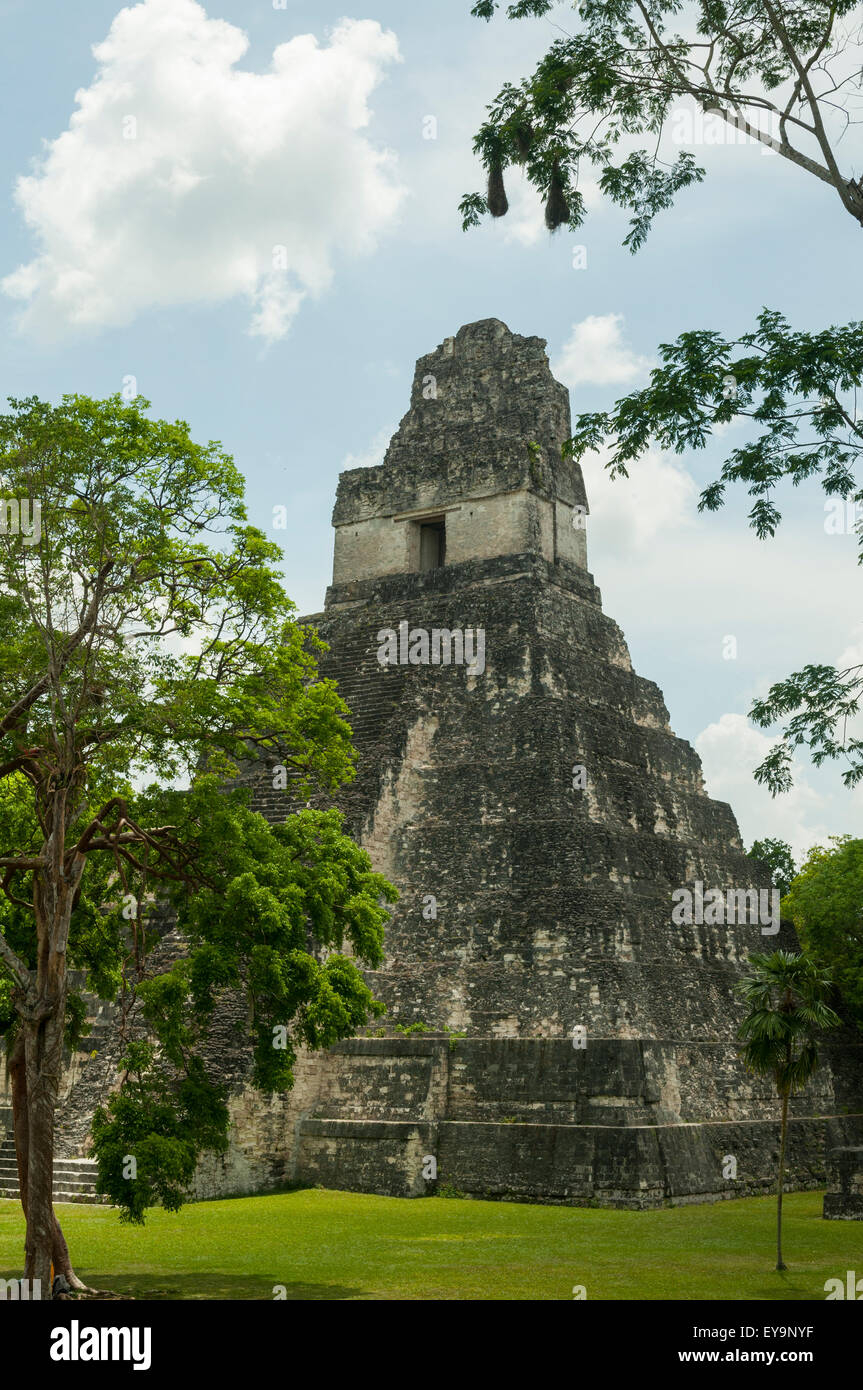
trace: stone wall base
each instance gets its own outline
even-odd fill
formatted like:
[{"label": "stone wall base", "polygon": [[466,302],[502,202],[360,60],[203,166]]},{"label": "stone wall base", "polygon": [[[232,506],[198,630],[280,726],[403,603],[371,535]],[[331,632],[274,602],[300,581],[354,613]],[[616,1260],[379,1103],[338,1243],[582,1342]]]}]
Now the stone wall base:
[{"label": "stone wall base", "polygon": [[[298,1061],[295,1088],[290,1094],[265,1101],[249,1089],[232,1097],[232,1143],[226,1157],[206,1160],[199,1171],[195,1195],[209,1197],[270,1190],[290,1183],[405,1197],[452,1193],[478,1198],[638,1209],[774,1192],[779,1148],[778,1104],[768,1085],[753,1079],[745,1095],[733,1075],[735,1049],[719,1044],[676,1044],[654,1040],[597,1040],[579,1054],[568,1040],[510,1039],[361,1038]],[[814,1091],[797,1098],[789,1124],[787,1190],[805,1190],[827,1185],[827,1152],[863,1142],[863,1113],[841,1111],[827,1064]],[[725,1079],[721,1086],[707,1084],[709,1077]]]}]

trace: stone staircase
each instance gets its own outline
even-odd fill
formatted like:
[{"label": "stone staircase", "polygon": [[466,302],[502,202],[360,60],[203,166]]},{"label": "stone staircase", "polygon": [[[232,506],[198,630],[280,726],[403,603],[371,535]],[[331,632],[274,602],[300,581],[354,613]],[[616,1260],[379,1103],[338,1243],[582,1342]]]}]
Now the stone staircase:
[{"label": "stone staircase", "polygon": [[[96,1185],[97,1165],[95,1161],[87,1158],[55,1158],[53,1169],[53,1197],[55,1202],[71,1202],[97,1204],[103,1203],[107,1200],[98,1194]],[[0,1198],[18,1200],[19,1194],[18,1176],[14,1140],[10,1135],[0,1145]]]},{"label": "stone staircase", "polygon": [[[57,1107],[55,1134],[55,1171],[59,1160],[80,1162],[89,1147],[92,1116],[97,1107],[105,1105],[117,1083],[119,1066],[126,1044],[118,1034],[120,1011],[117,1003],[100,999],[85,989],[83,993],[90,1030],[81,1043],[75,1066],[74,1081],[68,1093]],[[162,935],[149,956],[153,970],[162,969],[185,950],[184,940],[176,930],[168,913],[163,911]],[[145,1032],[137,1007],[131,1025],[131,1035],[141,1037]]]},{"label": "stone staircase", "polygon": [[[107,1199],[97,1192],[97,1162],[84,1155],[89,1145],[90,1128],[94,1109],[105,1104],[117,1083],[118,1067],[125,1045],[118,1034],[119,1008],[115,1002],[102,1000],[86,989],[86,978],[80,971],[70,975],[70,983],[82,991],[90,1028],[73,1059],[69,1089],[58,1101],[55,1119],[53,1194],[55,1202],[106,1203]],[[11,1108],[0,1110],[0,1199],[19,1199],[19,1191]],[[159,939],[152,949],[151,960],[157,968],[162,968],[185,949],[183,939],[175,929],[170,911],[158,906],[151,915],[162,919]],[[139,1037],[144,1031],[139,1015],[133,1015],[132,1034]]]}]

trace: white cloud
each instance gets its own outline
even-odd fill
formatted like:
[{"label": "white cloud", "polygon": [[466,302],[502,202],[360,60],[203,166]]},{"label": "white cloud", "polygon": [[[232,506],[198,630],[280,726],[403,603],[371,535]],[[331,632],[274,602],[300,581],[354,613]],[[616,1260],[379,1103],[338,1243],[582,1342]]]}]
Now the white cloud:
[{"label": "white cloud", "polygon": [[589,534],[591,541],[607,554],[630,557],[649,548],[658,536],[662,538],[664,555],[670,537],[695,524],[698,488],[686,469],[676,458],[651,450],[631,468],[628,478],[612,479],[604,465],[610,453],[606,448],[583,458],[582,465],[590,508]]},{"label": "white cloud", "polygon": [[348,453],[343,460],[342,468],[345,470],[363,467],[371,467],[382,463],[387,448],[391,439],[395,433],[397,426],[392,425],[379,429],[371,440],[366,448],[358,454]]},{"label": "white cloud", "polygon": [[610,313],[605,315],[591,315],[575,324],[560,356],[552,365],[553,374],[571,389],[581,385],[618,385],[632,382],[646,375],[652,365],[651,359],[634,353],[625,343],[622,336],[623,314]]},{"label": "white cloud", "polygon": [[507,195],[509,210],[504,221],[504,240],[508,243],[513,243],[527,247],[532,247],[548,238],[549,234],[545,224],[544,207],[539,193],[521,177],[511,177],[508,181]]},{"label": "white cloud", "polygon": [[784,840],[790,844],[799,864],[813,844],[826,843],[831,830],[825,819],[834,820],[834,813],[828,799],[808,784],[805,765],[794,760],[794,785],[790,791],[774,798],[767,789],[755,782],[752,773],[776,742],[776,738],[753,728],[743,714],[725,713],[696,737],[695,746],[702,760],[707,791],[712,798],[731,803],[747,847],[755,840],[767,836]]},{"label": "white cloud", "polygon": [[[549,232],[545,224],[545,209],[541,194],[518,167],[511,167],[506,174],[506,187],[509,210],[504,221],[504,241],[530,247],[549,240]],[[583,178],[578,184],[588,211],[594,211],[603,203],[598,181]],[[579,237],[583,235],[583,230],[575,233],[565,232],[573,246],[579,243]]]},{"label": "white cloud", "polygon": [[68,129],[48,143],[33,173],[18,180],[15,198],[39,246],[36,256],[4,279],[3,290],[23,302],[22,327],[43,337],[65,329],[124,324],[151,306],[216,303],[242,295],[252,305],[250,332],[271,341],[284,335],[305,295],[319,293],[331,283],[336,256],[368,253],[393,221],[402,198],[392,156],[368,141],[369,96],[399,52],[396,36],[373,21],[342,20],[322,45],[309,33],[277,46],[268,72],[254,73],[236,67],[249,45],[243,30],[209,16],[196,0],[145,0],[116,14],[107,38],[92,50],[100,66],[90,87],[78,91]]},{"label": "white cloud", "polygon": [[863,623],[858,623],[855,628],[850,642],[841,652],[836,663],[837,669],[842,670],[857,666],[863,666]]},{"label": "white cloud", "polygon": [[[697,514],[698,485],[680,459],[652,450],[630,467],[630,476],[612,481],[604,467],[608,450],[582,459],[589,504],[588,547],[591,568],[602,588],[604,609],[618,621],[633,644],[633,663],[641,675],[655,678],[663,660],[668,664],[663,683],[674,728],[694,743],[702,759],[708,794],[731,804],[746,844],[769,835],[789,842],[799,863],[811,847],[840,832],[863,836],[863,791],[844,788],[841,763],[814,768],[804,748],[793,764],[793,789],[774,798],[754,780],[753,773],[775,742],[778,734],[753,727],[742,711],[774,683],[811,660],[846,667],[863,661],[863,625],[848,625],[848,606],[835,598],[847,593],[854,548],[825,533],[820,499],[805,507],[803,497],[771,542],[760,542],[748,527],[741,508],[714,516]],[[737,661],[724,659],[725,636],[734,634],[740,647]]]}]

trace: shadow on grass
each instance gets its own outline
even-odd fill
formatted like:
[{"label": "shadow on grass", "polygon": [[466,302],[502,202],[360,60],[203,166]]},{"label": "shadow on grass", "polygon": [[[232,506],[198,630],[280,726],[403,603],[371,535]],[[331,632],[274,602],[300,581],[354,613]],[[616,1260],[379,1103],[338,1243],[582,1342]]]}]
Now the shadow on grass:
[{"label": "shadow on grass", "polygon": [[223,1273],[203,1274],[172,1274],[167,1277],[151,1276],[134,1273],[128,1275],[106,1274],[87,1269],[79,1271],[80,1277],[92,1287],[123,1294],[140,1301],[179,1301],[194,1300],[215,1301],[230,1300],[283,1301],[274,1298],[273,1289],[285,1289],[285,1301],[340,1301],[364,1296],[364,1289],[336,1284],[274,1281],[270,1284],[259,1276]]},{"label": "shadow on grass", "polygon": [[822,1292],[813,1292],[812,1276],[789,1269],[781,1272],[775,1270],[769,1278],[765,1275],[765,1283],[756,1285],[746,1297],[754,1301],[821,1301],[826,1295]]},{"label": "shadow on grass", "polygon": [[250,1201],[263,1200],[276,1196],[282,1196],[317,1190],[322,1190],[319,1184],[296,1182],[286,1182],[266,1189],[260,1192],[250,1192],[242,1190],[220,1192],[217,1196],[208,1196],[196,1198],[194,1202],[194,1206],[201,1206],[213,1203],[238,1200]]}]

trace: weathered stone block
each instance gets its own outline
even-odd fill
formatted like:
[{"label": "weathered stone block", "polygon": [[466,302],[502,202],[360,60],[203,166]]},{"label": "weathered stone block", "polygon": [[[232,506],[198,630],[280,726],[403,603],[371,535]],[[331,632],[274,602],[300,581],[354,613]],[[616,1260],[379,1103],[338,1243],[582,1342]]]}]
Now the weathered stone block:
[{"label": "weathered stone block", "polygon": [[853,1220],[863,1220],[863,1146],[835,1148],[828,1153],[828,1170],[830,1187],[824,1198],[823,1216],[828,1219]]}]

